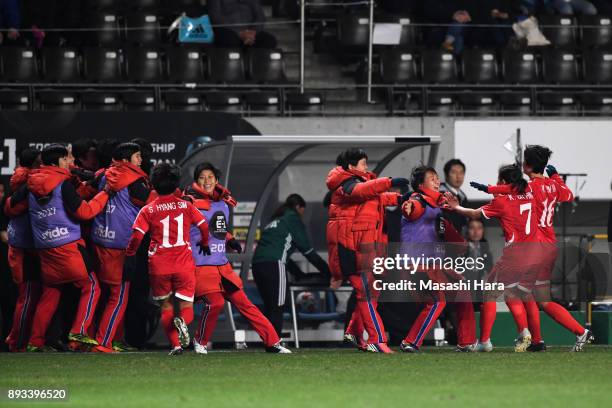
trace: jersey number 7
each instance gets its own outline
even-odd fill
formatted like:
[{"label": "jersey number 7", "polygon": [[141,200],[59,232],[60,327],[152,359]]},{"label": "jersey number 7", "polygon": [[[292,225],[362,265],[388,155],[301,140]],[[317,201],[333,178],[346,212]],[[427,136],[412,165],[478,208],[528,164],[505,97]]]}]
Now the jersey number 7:
[{"label": "jersey number 7", "polygon": [[526,204],[521,204],[519,208],[521,214],[526,211],[528,211],[527,222],[526,220],[525,231],[525,235],[529,235],[531,231],[531,219],[532,207],[531,203],[524,203]]}]

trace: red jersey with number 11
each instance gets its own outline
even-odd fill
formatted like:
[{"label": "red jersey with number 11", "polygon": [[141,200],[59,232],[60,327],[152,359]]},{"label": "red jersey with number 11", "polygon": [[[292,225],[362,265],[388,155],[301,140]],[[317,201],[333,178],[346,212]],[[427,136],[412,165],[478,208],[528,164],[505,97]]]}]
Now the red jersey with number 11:
[{"label": "red jersey with number 11", "polygon": [[535,212],[534,196],[529,186],[524,194],[501,194],[496,196],[490,203],[485,205],[480,208],[485,218],[498,218],[504,232],[505,239],[507,243],[531,242],[536,242],[540,241],[537,220]]},{"label": "red jersey with number 11", "polygon": [[539,177],[532,178],[529,183],[533,192],[535,200],[535,214],[537,218],[539,227],[541,234],[542,241],[548,243],[556,243],[556,237],[553,225],[553,218],[555,210],[555,206],[557,202],[568,202],[574,199],[573,193],[565,184],[561,176],[555,174],[549,178]]},{"label": "red jersey with number 11", "polygon": [[[201,228],[207,223],[204,217],[193,204],[174,195],[164,195],[157,198],[140,210],[132,228],[144,234],[150,232],[151,240],[148,253],[149,257],[149,273],[155,275],[169,274],[195,270],[195,266],[192,255],[192,249],[190,243],[190,228],[192,224],[196,225]],[[207,227],[205,236],[208,236]]]}]

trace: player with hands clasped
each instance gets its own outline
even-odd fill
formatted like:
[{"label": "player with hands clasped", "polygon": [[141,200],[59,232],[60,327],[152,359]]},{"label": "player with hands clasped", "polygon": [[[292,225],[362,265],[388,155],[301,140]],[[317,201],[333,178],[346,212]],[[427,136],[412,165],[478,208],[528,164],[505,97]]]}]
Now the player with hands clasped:
[{"label": "player with hands clasped", "polygon": [[[219,183],[220,171],[210,163],[202,163],[194,170],[194,183],[183,191],[186,196],[207,220],[209,227],[208,238],[210,254],[193,253],[196,269],[195,299],[204,301],[204,307],[193,344],[196,354],[208,354],[207,345],[213,334],[220,313],[227,298],[250,323],[261,337],[268,352],[279,353],[292,353],[288,349],[280,345],[280,340],[272,324],[248,298],[244,292],[242,280],[235,272],[226,255],[226,247],[238,252],[242,252],[241,245],[228,230],[228,224],[230,207],[234,207],[237,203],[229,191]],[[190,237],[192,245],[203,241],[200,229],[192,226]]]},{"label": "player with hands clasped", "polygon": [[[199,254],[211,255],[209,244],[209,228],[205,218],[192,203],[177,196],[181,170],[175,165],[162,162],[154,167],[151,173],[151,183],[159,196],[140,210],[133,225],[133,231],[126,250],[126,256],[134,256],[145,234],[150,232],[151,240],[148,252],[150,281],[153,298],[161,304],[161,323],[172,346],[171,355],[179,355],[191,343],[187,327],[194,317],[193,306],[195,286],[195,269],[190,238],[190,225],[197,226],[201,234],[201,241],[197,243]],[[179,313],[175,316],[172,295],[178,299]]]}]

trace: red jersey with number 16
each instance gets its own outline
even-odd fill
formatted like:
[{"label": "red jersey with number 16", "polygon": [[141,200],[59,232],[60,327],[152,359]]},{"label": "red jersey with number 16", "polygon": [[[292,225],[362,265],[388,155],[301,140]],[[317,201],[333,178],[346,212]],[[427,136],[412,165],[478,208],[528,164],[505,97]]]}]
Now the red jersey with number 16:
[{"label": "red jersey with number 16", "polygon": [[556,237],[553,225],[553,218],[555,210],[555,206],[557,202],[568,202],[574,199],[573,193],[565,184],[561,176],[555,174],[549,178],[540,177],[532,178],[529,183],[533,192],[535,201],[535,214],[537,218],[542,240],[544,243],[556,243]]},{"label": "red jersey with number 16", "polygon": [[144,234],[150,232],[151,240],[148,253],[149,257],[149,273],[155,275],[169,274],[195,270],[195,266],[192,255],[192,249],[190,243],[190,227],[193,223],[201,229],[206,222],[204,217],[193,204],[172,194],[160,196],[141,209],[133,225],[133,229],[139,231]]},{"label": "red jersey with number 16", "polygon": [[526,192],[522,194],[513,193],[497,195],[490,203],[485,205],[480,208],[485,218],[498,218],[504,232],[505,239],[507,243],[531,242],[537,242],[541,241],[535,211],[534,196],[529,186]]}]

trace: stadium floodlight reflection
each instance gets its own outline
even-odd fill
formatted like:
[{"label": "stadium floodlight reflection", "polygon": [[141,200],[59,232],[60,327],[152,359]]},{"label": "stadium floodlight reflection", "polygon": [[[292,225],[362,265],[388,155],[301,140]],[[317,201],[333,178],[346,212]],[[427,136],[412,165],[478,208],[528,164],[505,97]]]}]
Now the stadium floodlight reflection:
[{"label": "stadium floodlight reflection", "polygon": [[[223,171],[220,182],[228,187],[240,201],[245,199],[245,192],[248,192],[248,201],[257,202],[249,224],[243,254],[230,254],[230,260],[241,262],[241,278],[246,279],[251,263],[256,235],[265,211],[270,204],[270,197],[276,192],[279,178],[287,168],[294,165],[319,167],[325,174],[333,166],[339,153],[349,147],[361,147],[367,151],[370,168],[379,175],[395,157],[408,150],[428,146],[427,164],[434,166],[440,142],[440,136],[384,135],[360,136],[316,135],[309,136],[291,135],[283,136],[235,135],[223,141],[211,142],[190,153],[180,163],[182,171],[182,185],[191,184],[194,169],[199,163],[210,162]],[[312,181],[324,185],[324,178]],[[230,313],[230,322],[233,330],[235,328]],[[300,192],[300,186],[294,186],[295,192]]]}]

